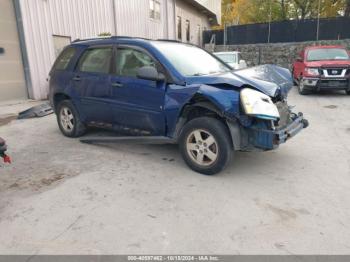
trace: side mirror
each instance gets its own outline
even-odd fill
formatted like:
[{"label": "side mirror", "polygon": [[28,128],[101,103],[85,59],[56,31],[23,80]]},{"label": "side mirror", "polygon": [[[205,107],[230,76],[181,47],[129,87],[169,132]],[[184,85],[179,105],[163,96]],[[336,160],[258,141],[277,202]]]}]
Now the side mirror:
[{"label": "side mirror", "polygon": [[145,66],[140,68],[137,70],[137,77],[141,79],[144,79],[154,81],[161,81],[165,79],[165,77],[162,73],[158,73],[158,72],[155,67],[149,66]]}]

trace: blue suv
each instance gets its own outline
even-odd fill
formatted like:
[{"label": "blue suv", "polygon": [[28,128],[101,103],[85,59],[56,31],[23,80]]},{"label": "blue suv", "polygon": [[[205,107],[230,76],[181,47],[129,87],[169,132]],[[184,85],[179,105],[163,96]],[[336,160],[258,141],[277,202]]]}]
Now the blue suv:
[{"label": "blue suv", "polygon": [[234,151],[270,150],[274,149],[308,125],[302,114],[292,113],[286,101],[287,94],[292,85],[291,73],[286,69],[271,65],[266,65],[235,71],[222,61],[206,51],[193,45],[164,40],[151,40],[127,37],[112,37],[100,39],[77,40],[63,50],[54,64],[50,73],[50,102],[56,114],[59,127],[64,135],[70,137],[78,137],[84,135],[88,127],[99,127],[116,131],[132,137],[144,138],[157,137],[169,143],[178,143],[184,160],[190,168],[203,174],[211,175],[219,172],[226,166]]}]

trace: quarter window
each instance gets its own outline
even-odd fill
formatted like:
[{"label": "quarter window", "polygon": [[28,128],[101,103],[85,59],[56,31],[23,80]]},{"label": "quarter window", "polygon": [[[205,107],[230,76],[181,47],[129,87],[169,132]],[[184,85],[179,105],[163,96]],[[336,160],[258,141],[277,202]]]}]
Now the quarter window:
[{"label": "quarter window", "polygon": [[127,48],[121,48],[117,50],[116,65],[116,73],[121,76],[136,77],[138,69],[144,66],[151,66],[156,68],[156,64],[155,62],[150,56],[143,52],[135,49]]},{"label": "quarter window", "polygon": [[65,70],[67,67],[70,61],[74,55],[76,51],[74,48],[70,47],[65,49],[64,50],[58,58],[54,66],[54,70]]},{"label": "quarter window", "polygon": [[112,48],[107,47],[109,48],[100,48],[88,49],[83,55],[79,64],[79,71],[83,72],[100,73],[109,73],[110,69],[110,65],[112,53]]}]

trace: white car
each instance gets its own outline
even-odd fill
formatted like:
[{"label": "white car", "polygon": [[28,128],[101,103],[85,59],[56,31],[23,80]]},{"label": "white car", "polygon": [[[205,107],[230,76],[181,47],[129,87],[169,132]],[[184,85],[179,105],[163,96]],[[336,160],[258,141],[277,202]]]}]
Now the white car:
[{"label": "white car", "polygon": [[245,60],[242,59],[241,54],[240,52],[236,51],[229,51],[225,52],[214,52],[215,57],[216,56],[234,69],[236,70],[239,69],[247,68],[247,64]]}]

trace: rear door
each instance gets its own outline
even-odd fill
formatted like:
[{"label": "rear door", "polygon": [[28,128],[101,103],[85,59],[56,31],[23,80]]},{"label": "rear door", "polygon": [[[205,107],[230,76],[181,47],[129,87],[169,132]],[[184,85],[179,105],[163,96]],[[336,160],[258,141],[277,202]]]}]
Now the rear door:
[{"label": "rear door", "polygon": [[82,113],[83,120],[87,122],[95,122],[98,124],[112,124],[113,117],[110,105],[111,89],[111,64],[113,53],[113,46],[95,46],[85,50],[80,58],[72,78],[74,89],[80,99],[80,110]]},{"label": "rear door", "polygon": [[137,78],[137,71],[140,67],[147,66],[154,66],[159,71],[161,67],[155,58],[145,50],[134,46],[117,46],[116,55],[113,62],[115,68],[113,77],[111,78],[112,84],[112,106],[114,125],[140,130],[153,135],[165,135],[165,117],[163,112],[163,108],[166,85],[166,81],[154,81]]}]

